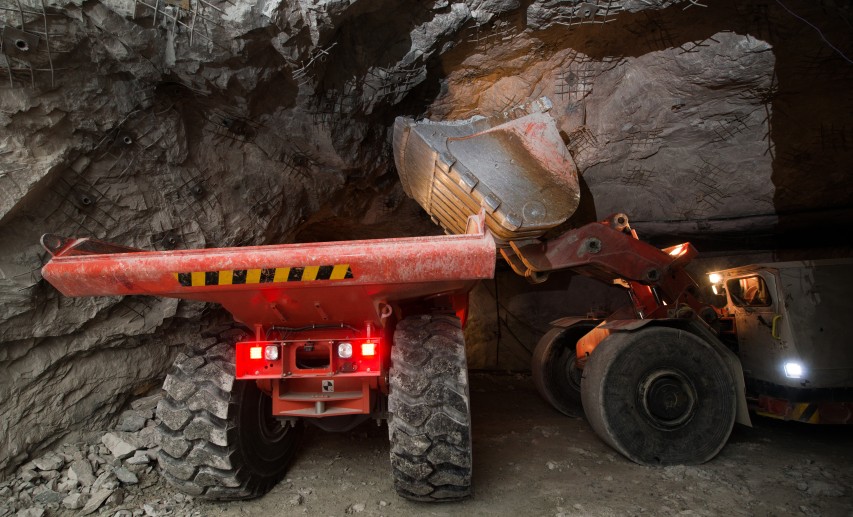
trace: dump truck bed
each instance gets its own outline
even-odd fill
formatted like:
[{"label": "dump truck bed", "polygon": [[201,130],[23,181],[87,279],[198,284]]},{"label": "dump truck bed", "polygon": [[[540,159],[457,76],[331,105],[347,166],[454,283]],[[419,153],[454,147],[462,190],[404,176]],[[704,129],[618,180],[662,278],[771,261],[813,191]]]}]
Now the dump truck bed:
[{"label": "dump truck bed", "polygon": [[42,270],[43,277],[67,296],[153,295],[220,303],[240,322],[253,325],[301,325],[340,322],[360,325],[377,319],[377,304],[423,297],[440,293],[465,293],[477,279],[493,277],[495,264],[495,243],[480,219],[472,218],[469,234],[422,237],[176,251],[143,251],[85,239],[66,239],[47,235],[42,242],[54,256]]}]

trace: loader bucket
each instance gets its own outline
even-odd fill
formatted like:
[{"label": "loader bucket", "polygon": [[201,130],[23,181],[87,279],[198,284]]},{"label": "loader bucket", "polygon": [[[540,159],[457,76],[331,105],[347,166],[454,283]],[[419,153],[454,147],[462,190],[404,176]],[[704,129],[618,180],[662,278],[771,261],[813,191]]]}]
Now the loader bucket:
[{"label": "loader bucket", "polygon": [[[405,192],[417,201],[447,233],[463,233],[468,217],[485,208],[487,223],[499,246],[507,246],[509,241],[537,238],[549,229],[562,223],[573,214],[579,203],[579,190],[577,169],[550,114],[541,110],[515,119],[475,117],[467,120],[448,122],[418,121],[398,116],[394,129],[394,147],[395,161]],[[549,106],[546,99],[537,104],[547,110]]]}]

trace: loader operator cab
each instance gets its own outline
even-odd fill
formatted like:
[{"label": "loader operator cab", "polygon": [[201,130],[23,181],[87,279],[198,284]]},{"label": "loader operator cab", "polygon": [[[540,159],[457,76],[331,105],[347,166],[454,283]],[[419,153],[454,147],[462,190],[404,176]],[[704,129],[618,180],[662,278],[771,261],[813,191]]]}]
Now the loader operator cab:
[{"label": "loader operator cab", "polygon": [[758,274],[729,280],[726,283],[726,289],[734,305],[740,307],[769,307],[772,303],[773,298],[768,289],[767,282]]},{"label": "loader operator cab", "polygon": [[748,377],[756,377],[765,381],[786,384],[789,379],[784,374],[784,356],[794,352],[788,347],[790,339],[785,328],[783,314],[785,310],[784,304],[778,304],[779,298],[776,288],[778,283],[775,273],[772,269],[758,268],[744,268],[725,271],[709,275],[714,291],[722,300],[717,306],[722,325],[721,340],[737,353]]},{"label": "loader operator cab", "polygon": [[720,339],[737,354],[742,364],[750,407],[761,415],[813,423],[853,423],[853,348],[849,344],[846,322],[849,310],[848,294],[853,284],[853,262],[849,258],[836,260],[762,263],[710,273],[709,279],[715,295]]}]

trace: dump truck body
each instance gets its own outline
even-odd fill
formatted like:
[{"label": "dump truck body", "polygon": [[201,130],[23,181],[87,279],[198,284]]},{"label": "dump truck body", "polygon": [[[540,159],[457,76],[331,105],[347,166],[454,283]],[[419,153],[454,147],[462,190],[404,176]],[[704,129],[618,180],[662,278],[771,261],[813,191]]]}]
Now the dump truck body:
[{"label": "dump truck body", "polygon": [[[392,304],[442,293],[466,293],[476,279],[492,277],[495,251],[491,236],[480,230],[475,234],[249,247],[155,252],[123,248],[82,239],[53,246],[51,242],[45,242],[46,247],[56,253],[43,270],[43,277],[66,296],[103,296],[144,294],[220,303],[238,321],[250,327],[277,325],[292,327],[337,323],[361,326],[368,320],[381,329],[380,303]],[[102,253],[81,252],[80,248],[108,252]],[[56,237],[46,236],[45,241],[60,241]]]},{"label": "dump truck body", "polygon": [[[105,296],[143,294],[219,303],[254,334],[255,327],[263,330],[253,340],[236,343],[236,379],[264,380],[273,397],[273,412],[279,416],[326,417],[353,413],[370,414],[374,408],[370,403],[370,390],[387,391],[384,382],[378,382],[387,372],[390,351],[387,336],[382,335],[395,309],[398,319],[408,316],[406,304],[430,297],[446,305],[445,310],[462,315],[467,307],[466,294],[475,280],[493,276],[495,247],[491,237],[480,228],[479,233],[430,237],[155,252],[123,248],[86,239],[74,240],[45,236],[45,246],[57,253],[42,271],[44,278],[67,296]],[[353,357],[341,359],[336,348],[341,342],[354,345]],[[360,353],[365,342],[376,346],[369,357]],[[267,340],[271,334],[287,335],[287,339]],[[252,349],[277,352],[252,356]]]}]

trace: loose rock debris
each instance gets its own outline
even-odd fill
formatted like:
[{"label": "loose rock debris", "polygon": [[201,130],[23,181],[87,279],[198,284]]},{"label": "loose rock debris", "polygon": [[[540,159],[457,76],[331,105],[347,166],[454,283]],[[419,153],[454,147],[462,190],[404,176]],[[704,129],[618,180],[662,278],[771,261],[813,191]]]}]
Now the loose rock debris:
[{"label": "loose rock debris", "polygon": [[[251,501],[215,502],[196,499],[171,489],[157,473],[156,419],[147,416],[142,429],[132,432],[115,428],[101,434],[93,443],[64,444],[24,464],[12,478],[0,483],[0,517],[38,517],[95,515],[112,517],[290,515],[502,515],[585,516],[655,515],[736,516],[853,516],[853,436],[848,429],[808,426],[758,419],[754,429],[738,427],[718,458],[704,465],[652,468],[633,464],[612,451],[597,438],[583,419],[566,419],[539,399],[528,375],[471,374],[474,441],[474,498],[460,503],[433,505],[409,502],[396,496],[391,487],[387,427],[369,422],[345,434],[327,433],[310,428],[288,476],[267,495]],[[123,413],[117,420],[117,427],[128,421]]]},{"label": "loose rock debris", "polygon": [[157,394],[132,401],[132,408],[120,414],[115,429],[102,435],[98,443],[65,444],[21,466],[15,477],[0,484],[0,516],[33,517],[60,515],[108,515],[118,517],[133,517],[171,515],[203,515],[192,507],[193,497],[169,491],[167,498],[160,495],[164,487],[157,470],[156,460],[159,447],[154,408],[161,397]]}]

